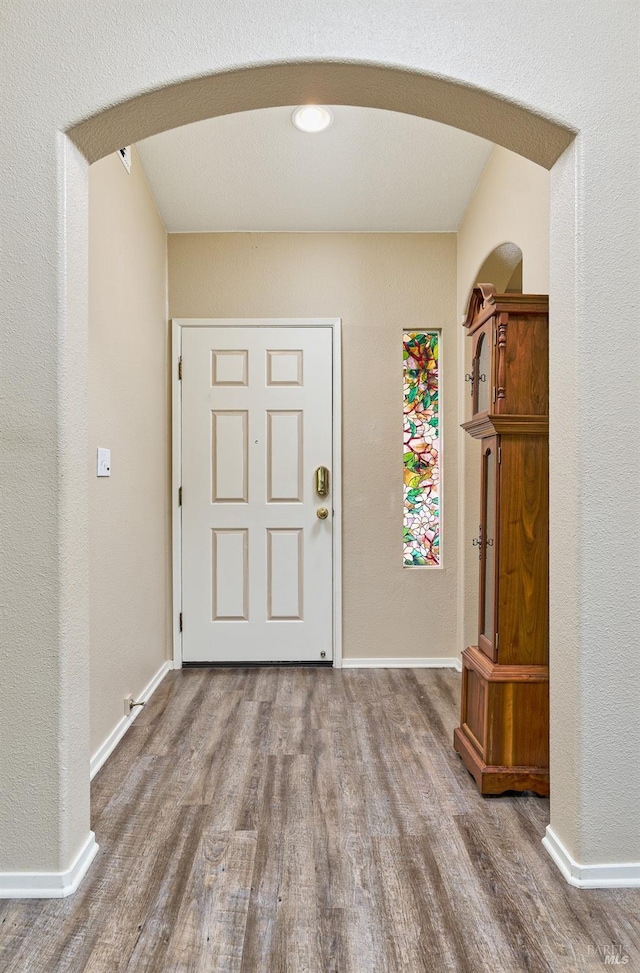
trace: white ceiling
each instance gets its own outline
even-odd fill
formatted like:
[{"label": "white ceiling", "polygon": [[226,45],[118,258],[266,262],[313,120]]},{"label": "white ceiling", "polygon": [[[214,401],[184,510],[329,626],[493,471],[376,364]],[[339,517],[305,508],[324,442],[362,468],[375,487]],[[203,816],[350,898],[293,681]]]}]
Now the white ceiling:
[{"label": "white ceiling", "polygon": [[308,135],[295,129],[291,122],[292,107],[279,107],[224,116],[175,129],[140,142],[137,149],[168,232],[283,231],[456,231],[492,148],[492,144],[468,133],[417,117],[375,109],[333,106],[334,123],[326,132]]}]

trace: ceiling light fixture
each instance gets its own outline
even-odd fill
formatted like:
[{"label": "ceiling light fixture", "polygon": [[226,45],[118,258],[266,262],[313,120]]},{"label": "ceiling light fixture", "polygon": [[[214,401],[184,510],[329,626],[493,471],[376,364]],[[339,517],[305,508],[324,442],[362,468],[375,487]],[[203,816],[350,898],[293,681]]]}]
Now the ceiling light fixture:
[{"label": "ceiling light fixture", "polygon": [[301,131],[307,133],[315,133],[320,132],[328,128],[333,123],[333,115],[330,109],[323,106],[313,105],[297,106],[292,115],[292,119],[293,125]]}]

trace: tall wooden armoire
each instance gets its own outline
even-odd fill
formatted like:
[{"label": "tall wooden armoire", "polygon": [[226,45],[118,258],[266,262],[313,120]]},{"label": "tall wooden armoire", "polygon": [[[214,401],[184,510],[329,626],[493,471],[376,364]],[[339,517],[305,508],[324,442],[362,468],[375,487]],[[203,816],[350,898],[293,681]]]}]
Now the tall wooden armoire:
[{"label": "tall wooden armoire", "polygon": [[480,522],[478,536],[473,542],[479,552],[479,610],[478,643],[463,651],[461,725],[454,732],[454,745],[482,794],[530,790],[542,795],[549,794],[548,609],[548,297],[539,295],[497,294],[493,285],[481,284],[474,288],[465,325],[473,343],[473,362],[471,374],[472,418],[462,427],[481,444]]}]

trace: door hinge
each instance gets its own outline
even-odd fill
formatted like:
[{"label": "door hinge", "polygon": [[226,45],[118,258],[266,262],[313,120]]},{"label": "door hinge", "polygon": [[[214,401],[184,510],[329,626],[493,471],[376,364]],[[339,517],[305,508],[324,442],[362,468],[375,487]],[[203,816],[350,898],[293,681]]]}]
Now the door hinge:
[{"label": "door hinge", "polygon": [[498,650],[499,638],[499,634],[497,631],[495,634],[495,640],[494,647],[496,651]]},{"label": "door hinge", "polygon": [[178,379],[182,381],[183,374],[182,357],[179,357],[178,364]]},{"label": "door hinge", "polygon": [[178,492],[178,505],[182,507],[182,490],[183,490],[182,486],[180,486]]},{"label": "door hinge", "polygon": [[493,342],[494,346],[497,345],[497,330],[494,326],[493,333]]},{"label": "door hinge", "polygon": [[501,464],[501,447],[498,447],[498,464]]},{"label": "door hinge", "polygon": [[182,632],[183,630],[183,615],[181,611],[179,614],[179,631]]}]

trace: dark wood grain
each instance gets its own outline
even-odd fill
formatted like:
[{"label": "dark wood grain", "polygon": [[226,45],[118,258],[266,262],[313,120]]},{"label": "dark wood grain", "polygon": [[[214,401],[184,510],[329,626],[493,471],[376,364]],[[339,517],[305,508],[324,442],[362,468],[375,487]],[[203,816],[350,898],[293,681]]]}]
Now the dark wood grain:
[{"label": "dark wood grain", "polygon": [[535,436],[506,435],[499,438],[501,450],[499,516],[499,561],[497,617],[499,621],[500,643],[498,657],[501,664],[544,665],[548,663],[549,643],[549,494],[548,444],[545,437]]},{"label": "dark wood grain", "polygon": [[[492,285],[480,284],[474,288],[465,325],[473,339],[473,355],[476,362],[480,340],[489,340],[493,348],[492,367],[487,378],[490,382],[489,397],[489,412],[499,415],[549,415],[548,342],[548,298],[544,295],[497,294]],[[477,384],[474,394],[474,411],[477,412]]]},{"label": "dark wood grain", "polygon": [[92,785],[92,824],[102,849],[76,895],[60,901],[0,901],[0,973],[329,973],[483,973],[489,971],[566,973],[596,968],[590,949],[621,943],[629,957],[628,970],[640,969],[640,890],[579,891],[567,885],[540,843],[548,818],[548,801],[528,795],[483,799],[449,743],[458,715],[460,676],[448,670],[341,670],[284,668],[193,670],[170,673]]}]

